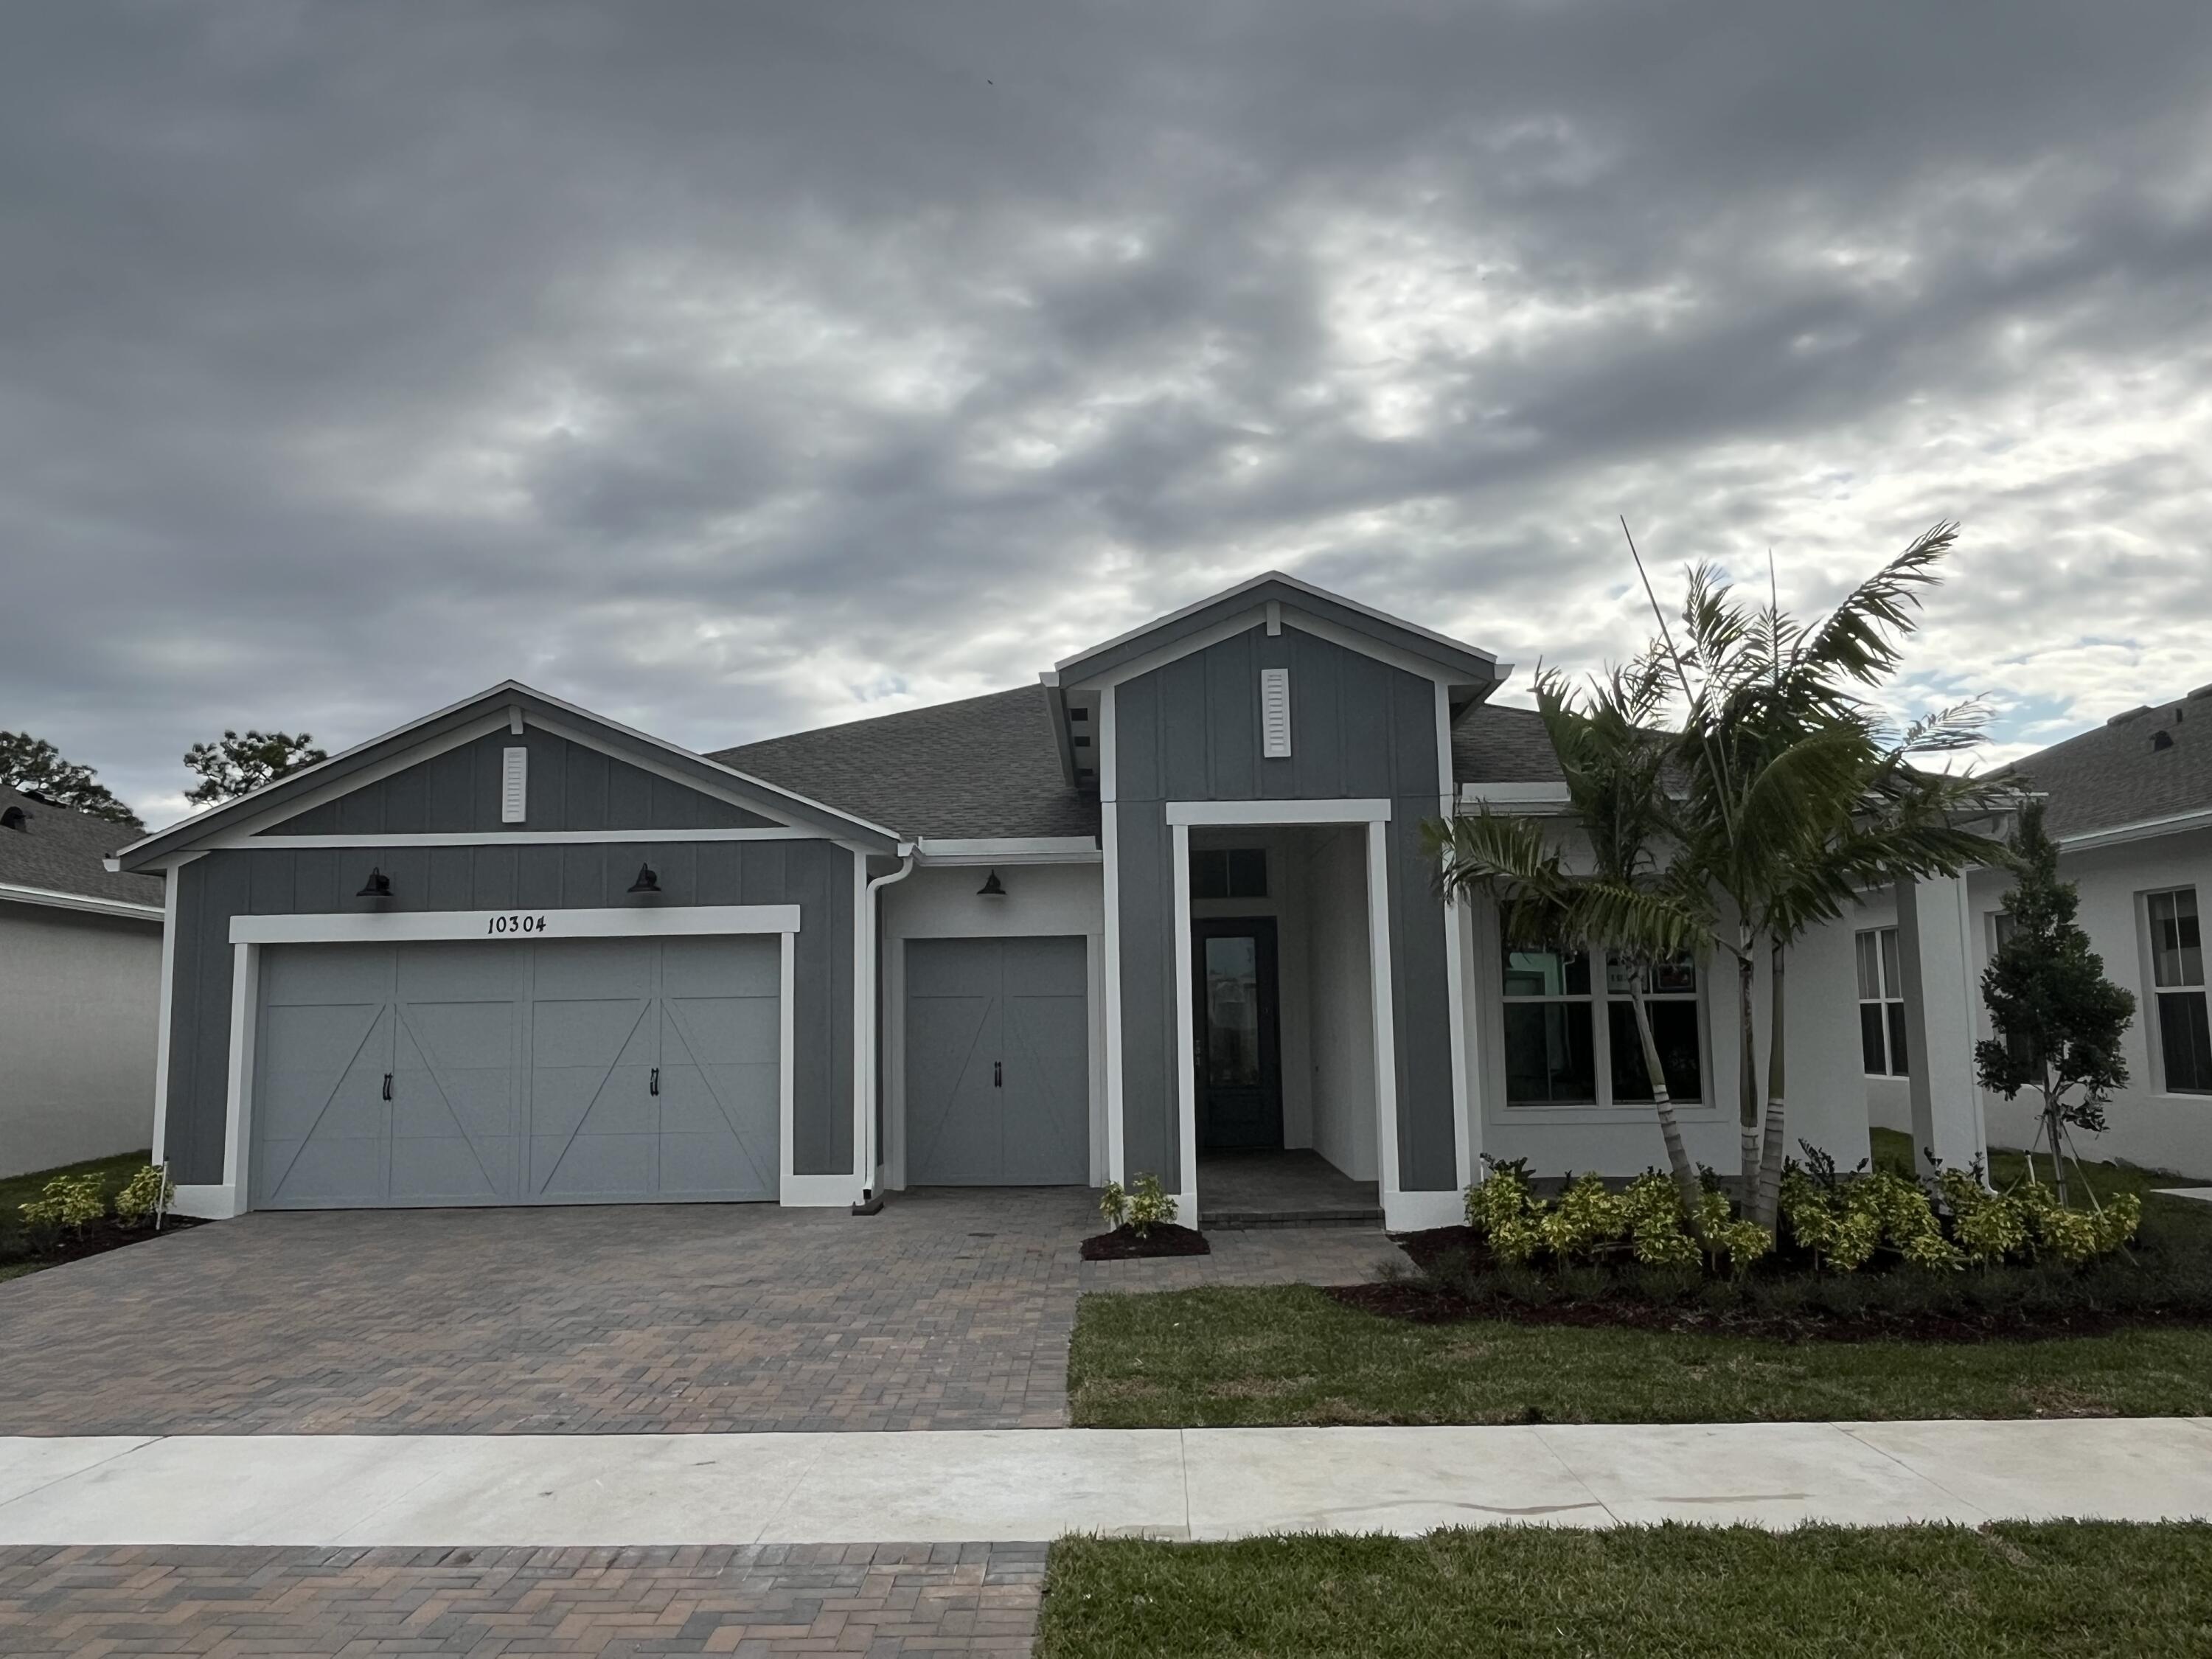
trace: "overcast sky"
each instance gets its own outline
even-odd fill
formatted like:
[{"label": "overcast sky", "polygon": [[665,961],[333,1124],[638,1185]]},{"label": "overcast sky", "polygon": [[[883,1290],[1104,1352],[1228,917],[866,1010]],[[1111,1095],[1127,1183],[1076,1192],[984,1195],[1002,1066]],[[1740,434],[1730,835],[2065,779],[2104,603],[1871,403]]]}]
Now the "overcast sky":
[{"label": "overcast sky", "polygon": [[1996,4],[109,4],[52,0],[0,12],[0,725],[52,738],[158,823],[182,811],[183,748],[229,724],[307,727],[334,750],[511,675],[696,749],[1024,683],[1064,653],[1273,565],[1517,659],[1593,666],[1647,631],[1615,514],[1665,572],[1711,557],[1812,610],[1940,517],[1962,521],[1960,551],[1912,654],[1906,702],[1988,693],[2008,755],[2212,679],[2212,5]]}]

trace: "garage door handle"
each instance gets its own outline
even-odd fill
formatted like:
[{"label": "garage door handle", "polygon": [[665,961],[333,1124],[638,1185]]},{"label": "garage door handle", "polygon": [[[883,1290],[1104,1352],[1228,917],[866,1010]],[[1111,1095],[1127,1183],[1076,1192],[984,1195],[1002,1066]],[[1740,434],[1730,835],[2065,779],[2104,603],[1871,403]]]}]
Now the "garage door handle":
[{"label": "garage door handle", "polygon": [[381,1090],[382,1099],[388,1102],[392,1099],[392,1074],[388,1072],[383,1074]]},{"label": "garage door handle", "polygon": [[658,1097],[660,1091],[659,1083],[660,1073],[659,1066],[655,1066],[651,1069],[649,1083],[649,1092],[652,1096]]},{"label": "garage door handle", "polygon": [[994,1087],[1002,1087],[1002,1061],[994,1060]]}]

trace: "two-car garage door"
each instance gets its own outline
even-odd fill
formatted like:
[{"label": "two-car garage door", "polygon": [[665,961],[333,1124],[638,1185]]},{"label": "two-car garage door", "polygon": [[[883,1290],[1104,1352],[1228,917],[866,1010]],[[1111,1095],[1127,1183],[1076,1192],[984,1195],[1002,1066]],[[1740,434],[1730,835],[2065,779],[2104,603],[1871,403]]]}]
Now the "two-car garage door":
[{"label": "two-car garage door", "polygon": [[255,1207],[349,1207],[775,1199],[780,1174],[780,939],[763,936],[273,946],[264,951],[252,1120],[252,1192]]}]

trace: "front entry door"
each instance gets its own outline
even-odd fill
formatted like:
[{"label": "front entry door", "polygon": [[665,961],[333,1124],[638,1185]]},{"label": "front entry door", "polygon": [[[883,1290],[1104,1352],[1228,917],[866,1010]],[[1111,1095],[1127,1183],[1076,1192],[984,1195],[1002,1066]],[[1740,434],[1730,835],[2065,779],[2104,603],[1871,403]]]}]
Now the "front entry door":
[{"label": "front entry door", "polygon": [[1283,1143],[1279,1036],[1276,925],[1272,918],[1194,921],[1198,1146],[1202,1152],[1280,1148]]}]

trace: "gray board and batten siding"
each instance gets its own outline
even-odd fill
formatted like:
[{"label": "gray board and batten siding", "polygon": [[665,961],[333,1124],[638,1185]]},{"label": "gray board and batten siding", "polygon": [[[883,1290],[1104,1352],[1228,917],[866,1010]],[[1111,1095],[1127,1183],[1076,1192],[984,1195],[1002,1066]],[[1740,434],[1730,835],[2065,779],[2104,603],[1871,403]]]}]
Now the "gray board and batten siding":
[{"label": "gray board and batten siding", "polygon": [[[500,832],[765,828],[776,822],[556,734],[528,726],[520,737],[501,731],[480,737],[268,827],[268,835],[460,834]],[[505,752],[518,746],[528,751],[527,815],[521,823],[501,823],[501,782]]]},{"label": "gray board and batten siding", "polygon": [[[825,839],[624,842],[624,830],[750,827],[744,811],[606,757],[535,731],[520,740],[499,732],[370,784],[383,823],[366,829],[301,827],[349,798],[300,814],[282,833],[362,838],[362,845],[217,848],[170,872],[177,889],[166,1152],[179,1184],[218,1183],[223,1179],[233,975],[232,916],[306,914],[799,904],[803,923],[794,940],[793,1172],[842,1174],[853,1169],[854,852]],[[374,836],[501,830],[607,832],[605,842],[438,847],[375,845]],[[497,751],[520,741],[533,750],[526,824],[498,823]],[[376,901],[358,896],[373,867],[391,878],[392,896]],[[658,874],[657,896],[628,893],[641,863]],[[492,755],[489,798],[479,759],[450,760],[481,750]]]},{"label": "gray board and batten siding", "polygon": [[[1251,629],[1118,684],[1114,692],[1126,1168],[1158,1173],[1170,1190],[1188,1186],[1176,1133],[1180,1075],[1176,1000],[1173,836],[1164,814],[1168,801],[1388,799],[1392,807],[1387,830],[1401,1189],[1449,1191],[1457,1182],[1443,912],[1419,848],[1419,824],[1439,810],[1437,704],[1434,682],[1289,626],[1278,635]],[[1288,669],[1293,752],[1285,759],[1262,757],[1259,674],[1266,668]]]}]

